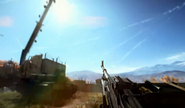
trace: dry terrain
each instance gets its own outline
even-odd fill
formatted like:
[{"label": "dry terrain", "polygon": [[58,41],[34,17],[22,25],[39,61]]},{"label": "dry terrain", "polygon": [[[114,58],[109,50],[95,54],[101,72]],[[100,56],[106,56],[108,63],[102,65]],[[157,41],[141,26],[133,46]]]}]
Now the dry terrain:
[{"label": "dry terrain", "polygon": [[76,99],[72,99],[67,102],[66,105],[65,105],[61,107],[55,107],[43,105],[30,105],[30,106],[26,104],[25,103],[23,100],[20,100],[21,96],[20,94],[16,92],[12,92],[6,93],[0,92],[0,108],[94,108],[98,108],[102,101],[102,97],[101,93],[91,93],[77,92],[75,98]]}]

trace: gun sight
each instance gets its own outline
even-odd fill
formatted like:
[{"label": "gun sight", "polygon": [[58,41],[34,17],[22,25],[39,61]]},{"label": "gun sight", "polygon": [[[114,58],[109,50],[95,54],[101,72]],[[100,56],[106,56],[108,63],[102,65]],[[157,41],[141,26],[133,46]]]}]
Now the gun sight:
[{"label": "gun sight", "polygon": [[104,68],[104,61],[102,59],[102,63],[101,67]]}]

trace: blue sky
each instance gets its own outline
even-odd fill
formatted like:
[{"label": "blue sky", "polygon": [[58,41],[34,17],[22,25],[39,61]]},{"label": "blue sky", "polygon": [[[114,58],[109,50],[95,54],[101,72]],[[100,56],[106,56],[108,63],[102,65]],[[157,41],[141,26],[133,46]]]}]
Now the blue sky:
[{"label": "blue sky", "polygon": [[[125,72],[140,68],[138,67],[151,66],[157,64],[170,63],[179,60],[184,60],[185,56],[185,45],[184,47],[185,39],[185,0],[160,0],[162,1],[154,0],[56,0],[56,4],[52,5],[43,23],[42,32],[39,33],[36,39],[37,41],[31,49],[27,57],[32,56],[36,54],[47,53],[47,59],[55,58],[59,57],[59,61],[67,63],[67,72],[83,70],[90,70],[98,72],[101,72],[101,60],[105,60],[105,65],[110,73]],[[25,47],[36,25],[36,21],[40,21],[38,15],[43,13],[44,9],[43,6],[47,0],[0,0],[0,34],[5,35],[0,37],[0,59],[5,60],[12,59],[19,62],[22,49]]]}]

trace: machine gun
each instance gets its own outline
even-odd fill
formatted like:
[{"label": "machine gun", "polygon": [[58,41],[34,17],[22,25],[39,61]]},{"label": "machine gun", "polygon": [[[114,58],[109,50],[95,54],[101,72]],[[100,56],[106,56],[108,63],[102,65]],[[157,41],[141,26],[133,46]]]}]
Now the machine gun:
[{"label": "machine gun", "polygon": [[118,76],[111,77],[108,73],[106,69],[104,67],[104,63],[102,60],[102,64],[101,67],[103,70],[103,75],[101,79],[103,102],[100,106],[100,108],[180,108],[184,105],[185,101],[185,89],[182,88],[185,87],[185,83],[179,83],[176,85],[164,83],[150,83],[152,82],[146,80],[144,83],[135,83],[130,80],[131,79],[126,78],[122,78]]},{"label": "machine gun", "polygon": [[99,107],[104,108],[142,108],[142,107],[138,101],[134,96],[136,96],[136,94],[133,94],[131,90],[132,89],[134,89],[137,85],[131,81],[127,78],[126,77],[125,81],[120,77],[119,76],[111,77],[110,76],[107,71],[104,67],[104,63],[102,60],[102,64],[101,66],[103,70],[103,76],[101,80],[102,88],[103,100],[103,104]]}]

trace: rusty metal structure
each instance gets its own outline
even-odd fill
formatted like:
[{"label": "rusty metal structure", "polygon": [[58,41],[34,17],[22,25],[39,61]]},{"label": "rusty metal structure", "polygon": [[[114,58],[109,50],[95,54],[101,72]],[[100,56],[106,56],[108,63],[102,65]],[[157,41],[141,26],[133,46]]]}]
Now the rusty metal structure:
[{"label": "rusty metal structure", "polygon": [[106,69],[104,67],[103,61],[102,61],[103,77],[102,75],[101,82],[103,98],[103,102],[100,106],[100,108],[180,108],[184,107],[185,99],[185,83],[173,83],[175,82],[169,83],[151,83],[150,81],[146,81],[143,83],[135,83],[130,80],[131,79],[126,78],[122,78],[118,76],[111,77],[108,73]]},{"label": "rusty metal structure", "polygon": [[42,16],[39,15],[41,18],[39,22],[37,22],[37,24],[25,48],[26,49],[23,49],[20,61],[20,66],[19,70],[20,76],[20,82],[16,83],[17,85],[17,91],[19,91],[22,95],[23,99],[28,101],[27,102],[29,103],[35,100],[35,101],[40,102],[46,102],[51,104],[54,106],[60,106],[65,103],[64,100],[66,100],[73,97],[73,96],[77,91],[77,86],[72,83],[65,75],[66,71],[66,65],[58,63],[52,60],[46,59],[42,59],[42,55],[43,54],[34,56],[29,60],[25,60],[26,57],[34,41],[36,43],[35,39],[39,31],[43,31],[40,29],[43,24],[42,23],[53,1],[55,4],[55,0],[49,0],[48,6],[44,6],[45,10]]},{"label": "rusty metal structure", "polygon": [[[22,52],[20,60],[20,66],[25,60],[27,55],[30,50],[31,47],[34,41],[35,42],[37,41],[35,39],[39,32],[40,31],[42,31],[41,28],[43,24],[42,24],[48,11],[52,4],[53,1],[55,3],[57,1],[53,0],[49,0],[49,2],[47,6],[44,6],[45,10],[42,16],[41,17],[39,22],[37,22],[37,24],[28,42],[25,48],[25,49],[22,50]],[[40,18],[40,15],[39,16]]]}]

